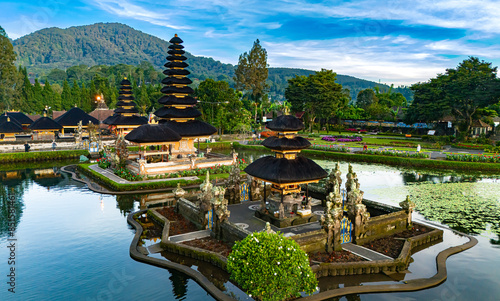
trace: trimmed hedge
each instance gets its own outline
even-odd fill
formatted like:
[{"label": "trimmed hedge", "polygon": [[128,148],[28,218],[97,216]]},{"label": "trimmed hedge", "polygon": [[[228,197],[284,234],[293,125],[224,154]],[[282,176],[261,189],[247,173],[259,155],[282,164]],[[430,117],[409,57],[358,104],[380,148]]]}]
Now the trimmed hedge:
[{"label": "trimmed hedge", "polygon": [[202,176],[197,180],[188,181],[183,179],[179,180],[163,181],[144,183],[123,184],[117,183],[102,175],[90,169],[89,167],[93,163],[87,163],[83,164],[80,164],[77,166],[78,170],[98,183],[112,190],[117,191],[123,191],[146,190],[151,190],[165,188],[171,188],[176,187],[179,182],[182,186],[186,186],[200,184],[203,182]]},{"label": "trimmed hedge", "polygon": [[[308,155],[331,159],[354,162],[361,162],[376,163],[397,166],[416,167],[420,167],[438,169],[467,170],[471,170],[495,172],[500,172],[500,166],[496,163],[481,163],[471,162],[449,161],[444,160],[422,159],[397,157],[393,157],[378,155],[357,154],[336,152],[328,152],[308,149],[304,149],[301,153]],[[235,147],[242,149],[261,150],[261,151],[266,149],[262,146],[249,146],[235,143]]]},{"label": "trimmed hedge", "polygon": [[62,150],[60,151],[55,151],[33,152],[7,153],[0,154],[0,162],[4,163],[15,162],[45,161],[48,160],[58,160],[75,158],[79,158],[81,155],[88,156],[89,152],[86,150]]}]

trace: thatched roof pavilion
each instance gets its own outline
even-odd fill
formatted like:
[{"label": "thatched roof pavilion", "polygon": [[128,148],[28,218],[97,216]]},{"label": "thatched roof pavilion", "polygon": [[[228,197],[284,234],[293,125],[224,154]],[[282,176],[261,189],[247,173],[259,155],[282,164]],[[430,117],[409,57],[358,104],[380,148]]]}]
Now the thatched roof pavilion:
[{"label": "thatched roof pavilion", "polygon": [[132,91],[131,82],[126,78],[120,82],[120,87],[117,105],[113,115],[105,119],[103,123],[114,127],[119,134],[127,134],[134,129],[140,126],[148,123],[147,118],[138,115],[139,112],[134,101],[135,99]]},{"label": "thatched roof pavilion", "polygon": [[75,106],[68,111],[62,115],[53,120],[58,123],[63,127],[62,134],[64,134],[64,129],[74,129],[78,128],[79,121],[81,121],[83,127],[87,127],[91,123],[99,126],[99,120],[93,117],[86,113],[81,109]]}]

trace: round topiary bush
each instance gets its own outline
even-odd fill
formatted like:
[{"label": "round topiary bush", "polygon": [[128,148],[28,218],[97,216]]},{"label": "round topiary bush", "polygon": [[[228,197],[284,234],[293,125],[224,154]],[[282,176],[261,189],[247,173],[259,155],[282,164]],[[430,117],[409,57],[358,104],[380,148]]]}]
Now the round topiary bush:
[{"label": "round topiary bush", "polygon": [[318,282],[309,265],[308,256],[295,241],[284,237],[281,233],[276,233],[257,232],[248,236],[241,241],[235,243],[232,252],[228,257],[227,263],[227,267],[232,279],[238,283],[249,295],[257,300],[282,300],[300,296],[300,292],[304,292],[311,295],[316,289]]}]

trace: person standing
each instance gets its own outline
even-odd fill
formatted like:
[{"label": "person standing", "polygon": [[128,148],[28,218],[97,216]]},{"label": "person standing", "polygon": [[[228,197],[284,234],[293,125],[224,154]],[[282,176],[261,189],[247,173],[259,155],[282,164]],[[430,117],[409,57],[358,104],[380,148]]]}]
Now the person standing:
[{"label": "person standing", "polygon": [[417,149],[417,153],[420,153],[421,152],[421,148],[420,144],[418,144]]},{"label": "person standing", "polygon": [[52,151],[55,151],[57,146],[56,142],[54,141],[56,140],[53,140],[52,145]]},{"label": "person standing", "polygon": [[25,148],[25,152],[29,152],[30,148],[30,146],[27,141],[24,145]]}]

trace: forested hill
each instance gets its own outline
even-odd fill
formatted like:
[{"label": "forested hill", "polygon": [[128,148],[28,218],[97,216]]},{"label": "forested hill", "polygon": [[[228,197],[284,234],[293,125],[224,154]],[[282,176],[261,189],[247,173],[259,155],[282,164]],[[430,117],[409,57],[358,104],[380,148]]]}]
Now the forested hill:
[{"label": "forested hill", "polygon": [[[27,67],[29,71],[41,74],[47,74],[52,69],[56,68],[63,69],[82,64],[87,66],[124,64],[137,65],[144,61],[152,63],[159,71],[164,69],[166,53],[169,42],[134,29],[129,26],[118,23],[98,23],[90,25],[71,27],[66,29],[54,28],[43,29],[22,37],[13,41],[14,49],[18,55],[17,64]],[[190,77],[202,80],[209,78],[228,81],[233,86],[232,79],[235,67],[230,64],[225,64],[211,58],[194,56],[189,53],[186,53],[192,74]],[[308,75],[314,72],[310,70],[282,68],[269,68],[269,81],[271,98],[282,99],[288,80],[296,75]],[[351,91],[351,95],[354,99],[360,90],[375,87],[377,83],[343,75],[338,75],[338,82]],[[408,88],[401,91],[405,96],[412,95]]]}]

